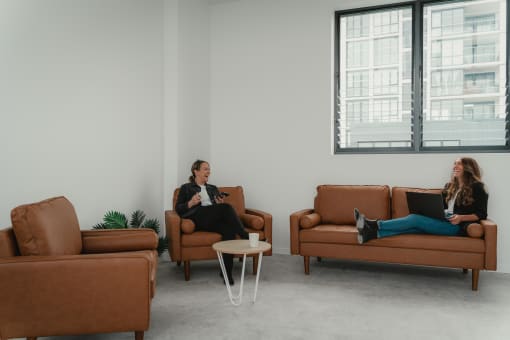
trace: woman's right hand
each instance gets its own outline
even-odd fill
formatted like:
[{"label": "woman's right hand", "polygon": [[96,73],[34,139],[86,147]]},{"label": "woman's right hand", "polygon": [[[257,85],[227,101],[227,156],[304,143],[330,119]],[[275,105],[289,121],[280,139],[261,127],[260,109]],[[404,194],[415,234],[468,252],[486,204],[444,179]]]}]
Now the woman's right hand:
[{"label": "woman's right hand", "polygon": [[196,193],[188,202],[188,208],[190,208],[200,203],[201,201],[201,199],[199,193]]}]

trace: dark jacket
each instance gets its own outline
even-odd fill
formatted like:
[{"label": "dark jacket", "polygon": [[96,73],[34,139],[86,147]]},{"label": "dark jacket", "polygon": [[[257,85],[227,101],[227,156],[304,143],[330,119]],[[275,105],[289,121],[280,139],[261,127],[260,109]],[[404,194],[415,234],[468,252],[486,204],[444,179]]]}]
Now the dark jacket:
[{"label": "dark jacket", "polygon": [[[479,220],[486,219],[487,217],[488,193],[485,191],[484,184],[480,182],[473,182],[472,187],[473,202],[469,205],[465,205],[459,204],[455,201],[453,213],[458,214],[464,215],[475,214]],[[462,222],[459,224],[463,230],[466,231],[467,226],[472,223],[477,223],[475,222]],[[448,184],[447,183],[443,192],[443,197],[446,198],[446,188]],[[446,210],[448,202],[444,198],[444,205]]]},{"label": "dark jacket", "polygon": [[[176,204],[175,210],[182,218],[189,217],[197,211],[201,205],[198,204],[188,209],[188,202],[196,193],[200,193],[201,189],[200,186],[193,182],[194,183],[188,183],[181,185]],[[215,197],[217,197],[219,194],[218,188],[216,186],[205,183],[206,190],[211,200],[212,204],[216,204]]]}]

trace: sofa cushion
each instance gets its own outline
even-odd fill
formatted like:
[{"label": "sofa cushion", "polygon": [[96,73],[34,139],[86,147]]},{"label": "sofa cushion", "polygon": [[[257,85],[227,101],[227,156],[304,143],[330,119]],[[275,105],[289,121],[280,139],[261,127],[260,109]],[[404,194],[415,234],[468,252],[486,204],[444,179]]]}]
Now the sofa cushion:
[{"label": "sofa cushion", "polygon": [[396,218],[403,217],[409,215],[409,209],[407,203],[407,199],[406,192],[410,191],[413,192],[436,193],[440,193],[443,191],[440,189],[426,189],[422,188],[402,187],[392,187],[392,193],[391,197],[392,203],[391,214],[392,218]]},{"label": "sofa cushion", "polygon": [[367,218],[374,219],[388,219],[390,216],[390,190],[388,186],[384,185],[321,185],[317,187],[317,196],[315,200],[315,210],[321,217],[321,223],[325,224],[354,225],[355,223],[353,212],[354,208],[358,208]]},{"label": "sofa cushion", "polygon": [[345,244],[358,244],[357,239],[357,230],[354,226],[348,225],[342,225],[323,224],[316,226],[309,229],[301,229],[299,238],[301,242],[308,243],[322,243]]},{"label": "sofa cushion", "polygon": [[64,196],[44,200],[40,202],[18,206],[11,211],[11,219],[13,228],[21,255],[73,255],[80,254],[82,250],[82,239],[77,217],[73,206]]},{"label": "sofa cushion", "polygon": [[[478,253],[485,253],[485,244],[483,240],[475,238],[458,236],[447,236],[420,234],[406,234],[372,240],[359,247],[374,246],[378,247],[399,248],[418,249],[439,250]],[[354,226],[344,225],[327,225],[323,224],[312,228],[300,230],[300,241],[304,243],[321,243],[344,244],[357,244],[357,230]]]},{"label": "sofa cushion", "polygon": [[405,248],[418,249],[439,250],[478,253],[485,253],[485,244],[483,240],[474,238],[459,236],[447,236],[423,234],[405,234],[401,235],[377,239],[367,242],[366,245],[396,248]]},{"label": "sofa cushion", "polygon": [[300,221],[299,219],[300,227],[304,229],[308,229],[320,224],[321,220],[321,219],[320,215],[316,213],[311,213],[313,214],[308,214],[301,216]]}]

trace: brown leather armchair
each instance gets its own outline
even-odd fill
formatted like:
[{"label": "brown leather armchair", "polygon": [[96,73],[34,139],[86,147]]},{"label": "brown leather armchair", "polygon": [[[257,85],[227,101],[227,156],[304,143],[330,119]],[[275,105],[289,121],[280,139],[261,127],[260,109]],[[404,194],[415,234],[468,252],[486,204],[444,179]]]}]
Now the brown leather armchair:
[{"label": "brown leather armchair", "polygon": [[[166,230],[166,234],[168,238],[168,249],[171,260],[179,265],[184,261],[184,272],[186,281],[190,281],[190,261],[195,260],[202,260],[217,259],[216,252],[212,249],[212,245],[216,242],[221,241],[221,235],[213,232],[196,231],[195,224],[189,219],[183,219],[173,210],[167,210],[165,214]],[[249,233],[259,233],[259,239],[272,244],[272,215],[259,210],[245,208],[244,194],[241,186],[234,187],[220,187],[218,191],[230,193],[225,199],[225,203],[231,204],[239,216],[246,229]],[[252,256],[253,260],[253,273],[256,274],[258,260],[258,256]],[[173,199],[173,204],[174,210],[179,190],[175,189]],[[267,256],[272,255],[272,251],[270,250],[263,254]]]},{"label": "brown leather armchair", "polygon": [[158,235],[149,229],[97,230],[80,231],[75,209],[65,197],[56,197],[36,203],[19,206],[11,211],[12,228],[0,230],[0,340],[21,337],[35,339],[39,336],[66,335],[134,331],[136,340],[141,340],[149,326],[151,300],[155,292],[155,281]]}]

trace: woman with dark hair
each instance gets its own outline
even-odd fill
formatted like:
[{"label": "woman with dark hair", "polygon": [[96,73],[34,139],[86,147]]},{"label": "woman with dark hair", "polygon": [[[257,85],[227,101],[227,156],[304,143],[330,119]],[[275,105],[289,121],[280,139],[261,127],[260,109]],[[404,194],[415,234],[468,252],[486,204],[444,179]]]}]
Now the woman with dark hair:
[{"label": "woman with dark hair", "polygon": [[[244,239],[248,239],[248,234],[245,230],[237,214],[231,205],[224,203],[224,198],[223,194],[219,192],[217,187],[207,183],[210,175],[210,167],[208,162],[201,160],[196,160],[191,167],[191,175],[189,178],[189,183],[183,184],[180,189],[176,204],[176,211],[181,217],[190,219],[195,223],[197,230],[213,232],[216,232],[222,235],[222,240],[233,240],[237,234]],[[229,282],[232,285],[234,281],[232,277],[233,259],[233,254],[223,254],[223,258]],[[223,277],[221,271],[219,276]]]},{"label": "woman with dark hair", "polygon": [[468,225],[487,218],[487,209],[488,195],[481,180],[480,168],[474,159],[465,157],[455,160],[451,179],[445,186],[442,193],[447,220],[440,220],[417,214],[411,214],[405,217],[388,220],[369,220],[355,208],[354,215],[358,232],[358,243],[362,244],[374,238],[380,238],[403,234],[419,234],[454,235],[465,236]]}]

